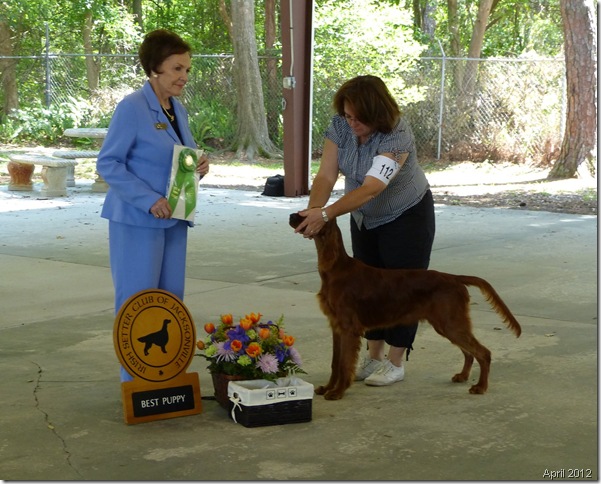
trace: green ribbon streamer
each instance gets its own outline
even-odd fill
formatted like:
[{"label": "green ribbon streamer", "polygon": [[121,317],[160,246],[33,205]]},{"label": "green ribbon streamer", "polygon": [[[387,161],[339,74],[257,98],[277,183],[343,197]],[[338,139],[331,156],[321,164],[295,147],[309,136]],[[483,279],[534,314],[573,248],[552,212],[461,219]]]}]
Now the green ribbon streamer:
[{"label": "green ribbon streamer", "polygon": [[171,207],[174,212],[182,190],[184,191],[185,207],[185,218],[193,211],[196,205],[196,198],[197,192],[195,176],[195,172],[197,164],[197,154],[191,149],[185,148],[179,153],[178,162],[178,168],[170,195],[168,201]]}]

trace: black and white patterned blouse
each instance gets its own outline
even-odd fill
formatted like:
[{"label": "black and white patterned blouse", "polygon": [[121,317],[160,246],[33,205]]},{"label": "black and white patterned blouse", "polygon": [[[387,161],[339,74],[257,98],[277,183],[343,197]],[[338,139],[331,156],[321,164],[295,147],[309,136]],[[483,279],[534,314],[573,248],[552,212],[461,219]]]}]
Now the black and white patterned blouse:
[{"label": "black and white patterned blouse", "polygon": [[363,185],[366,174],[372,166],[374,156],[384,153],[393,153],[398,158],[399,154],[408,153],[407,158],[401,169],[384,190],[376,197],[351,213],[361,229],[361,220],[366,229],[371,229],[390,222],[418,203],[430,187],[427,178],[418,163],[413,134],[409,125],[403,117],[391,133],[386,134],[379,132],[373,133],[365,143],[360,144],[348,123],[342,116],[335,114],[325,136],[338,146],[338,163],[340,172],[345,176],[345,194]]}]

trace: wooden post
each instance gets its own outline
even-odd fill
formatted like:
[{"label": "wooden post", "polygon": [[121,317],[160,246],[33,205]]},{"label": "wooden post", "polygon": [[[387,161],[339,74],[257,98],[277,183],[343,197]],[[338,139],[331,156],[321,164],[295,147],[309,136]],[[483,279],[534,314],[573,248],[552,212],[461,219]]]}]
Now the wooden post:
[{"label": "wooden post", "polygon": [[283,111],[284,171],[284,194],[289,197],[309,194],[309,181],[311,154],[311,126],[312,56],[313,32],[312,22],[313,12],[313,0],[283,0],[281,4],[282,60],[284,106]]}]

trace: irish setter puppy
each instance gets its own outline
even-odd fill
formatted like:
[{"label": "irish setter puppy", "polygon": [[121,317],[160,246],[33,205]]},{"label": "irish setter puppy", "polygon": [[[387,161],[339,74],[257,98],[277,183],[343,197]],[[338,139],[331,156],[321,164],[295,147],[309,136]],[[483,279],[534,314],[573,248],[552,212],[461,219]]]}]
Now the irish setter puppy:
[{"label": "irish setter puppy", "polygon": [[[411,270],[374,268],[349,256],[345,250],[342,235],[336,221],[332,219],[314,237],[317,250],[318,268],[322,283],[321,288],[317,296],[322,311],[329,320],[333,336],[333,350],[330,379],[326,385],[317,387],[315,392],[330,400],[341,399],[354,379],[355,367],[364,330],[412,323],[418,320],[427,320],[438,333],[460,348],[464,356],[463,369],[452,377],[453,382],[467,382],[474,359],[480,364],[479,381],[468,390],[473,394],[484,394],[487,390],[491,356],[490,351],[476,340],[472,332],[469,311],[470,296],[466,286],[477,286],[514,335],[520,337],[521,327],[504,302],[488,282],[475,276],[457,275],[422,269]],[[295,229],[303,218],[296,212],[290,215],[290,225]]]}]

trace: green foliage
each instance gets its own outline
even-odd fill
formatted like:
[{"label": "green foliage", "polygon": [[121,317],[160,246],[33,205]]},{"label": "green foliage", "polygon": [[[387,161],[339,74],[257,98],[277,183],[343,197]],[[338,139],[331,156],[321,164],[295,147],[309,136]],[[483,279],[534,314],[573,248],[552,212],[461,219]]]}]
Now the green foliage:
[{"label": "green foliage", "polygon": [[54,144],[65,129],[74,126],[69,113],[65,110],[63,106],[54,106],[50,108],[46,108],[41,106],[31,107],[31,108],[18,110],[12,113],[4,121],[0,127],[0,141],[4,143],[15,142],[35,142],[44,145],[50,145]]},{"label": "green foliage", "polygon": [[411,28],[412,22],[409,14],[397,7],[373,0],[323,0],[316,9],[314,22],[315,32],[314,59],[314,108],[313,131],[322,134],[329,123],[332,113],[331,102],[333,94],[344,81],[354,76],[368,74],[377,75],[384,80],[399,104],[403,105],[418,101],[421,97],[420,89],[407,89],[403,77],[405,72],[412,69],[414,61],[425,48],[413,39]]},{"label": "green foliage", "polygon": [[229,145],[234,137],[234,130],[236,126],[234,112],[228,107],[223,105],[222,100],[197,95],[187,102],[187,106],[189,117],[189,125],[195,140],[200,146],[207,147],[210,138],[216,138],[222,140],[222,144]]},{"label": "green foliage", "polygon": [[49,109],[39,104],[18,110],[5,117],[0,124],[0,142],[6,143],[22,142],[34,142],[44,145],[56,144],[60,139],[65,129],[82,126],[107,127],[112,113],[102,112],[97,104],[85,99],[70,98],[69,102],[52,105]]},{"label": "green foliage", "polygon": [[164,0],[155,2],[145,2],[144,7],[144,31],[148,32],[158,28],[164,28],[175,31],[191,45],[193,53],[203,53],[201,54],[231,52],[231,44],[226,27],[221,18],[219,11],[219,0],[188,1],[184,0]]},{"label": "green foliage", "polygon": [[[525,52],[531,51],[541,56],[555,56],[561,49],[563,38],[559,1],[508,0],[501,2],[496,2],[489,18],[482,48],[481,57],[519,57]],[[468,0],[458,0],[458,17],[460,42],[462,51],[460,55],[466,55],[471,40],[474,21],[477,15],[479,2]],[[429,50],[432,55],[441,55],[437,39],[441,42],[447,55],[451,53],[448,17],[448,10],[446,6],[435,9],[434,17],[436,26],[434,37],[429,42]]]}]

